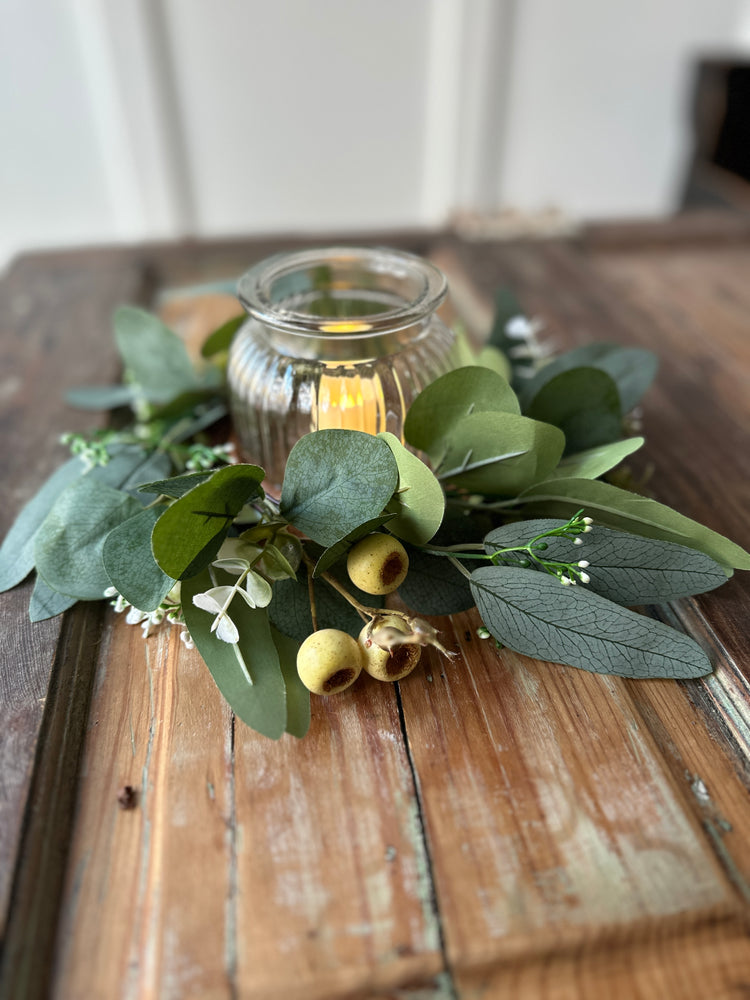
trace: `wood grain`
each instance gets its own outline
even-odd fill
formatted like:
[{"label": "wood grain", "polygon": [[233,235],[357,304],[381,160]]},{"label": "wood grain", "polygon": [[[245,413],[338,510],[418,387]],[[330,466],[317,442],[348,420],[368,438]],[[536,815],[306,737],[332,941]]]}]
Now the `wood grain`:
[{"label": "wood grain", "polygon": [[[94,424],[98,416],[74,411],[64,404],[65,390],[86,382],[107,382],[115,376],[116,369],[110,332],[112,310],[120,301],[137,299],[141,293],[142,269],[115,253],[64,258],[55,267],[35,258],[21,259],[0,283],[0,428],[4,443],[0,481],[0,537],[4,536],[18,511],[66,456],[57,436],[65,430],[82,430]],[[4,932],[22,823],[27,807],[33,767],[53,663],[65,661],[61,646],[61,619],[31,625],[28,619],[31,580],[0,597],[0,624],[4,637],[0,659],[0,939]]]},{"label": "wood grain", "polygon": [[[714,651],[718,670],[706,683],[628,682],[519,657],[476,638],[474,612],[440,621],[444,641],[461,655],[450,663],[431,651],[421,669],[395,689],[367,679],[342,697],[315,701],[312,731],[305,740],[266,741],[232,720],[200,658],[167,632],[148,639],[110,611],[69,615],[60,638],[35,646],[42,673],[54,662],[62,696],[49,698],[30,808],[14,897],[8,996],[44,996],[48,975],[41,962],[58,902],[34,876],[38,862],[64,884],[52,972],[52,995],[62,1000],[189,997],[303,1000],[494,1000],[704,999],[731,1000],[748,995],[750,873],[746,619],[747,586],[740,575],[720,591],[665,612]],[[455,281],[455,308],[478,328],[486,324],[491,293],[498,284],[511,284],[558,348],[597,338],[657,347],[664,366],[645,408],[649,460],[659,460],[651,488],[665,501],[748,544],[745,499],[747,458],[741,421],[748,419],[748,242],[742,226],[707,230],[704,224],[681,228],[588,231],[580,241],[475,245],[444,239],[436,250]],[[92,318],[74,309],[93,273],[113,292],[115,259],[137,287],[139,268],[149,273],[155,286],[230,278],[281,244],[242,241],[149,248],[92,263],[89,255],[46,255],[27,264],[22,289],[44,275],[80,274],[62,300],[83,327]],[[192,341],[236,311],[231,298],[212,295],[165,298],[165,315]],[[69,370],[71,354],[57,346],[56,364],[71,383],[98,381],[96,334],[88,332],[81,371]],[[22,377],[56,399],[55,373],[37,358]],[[87,703],[75,699],[95,679],[80,770],[76,764]],[[136,809],[122,810],[116,796],[125,783],[137,788]],[[78,793],[69,846],[66,833],[72,785]],[[19,401],[8,417],[12,433],[27,411]],[[405,237],[418,252],[430,248],[424,238]],[[8,481],[21,482],[18,462]],[[26,668],[29,643],[18,651]]]}]

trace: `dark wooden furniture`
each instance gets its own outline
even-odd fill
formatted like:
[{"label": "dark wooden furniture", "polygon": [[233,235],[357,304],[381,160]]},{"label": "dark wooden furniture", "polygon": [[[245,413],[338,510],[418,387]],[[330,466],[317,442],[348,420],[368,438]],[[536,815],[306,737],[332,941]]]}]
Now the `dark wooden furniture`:
[{"label": "dark wooden furniture", "polygon": [[[315,701],[312,730],[305,740],[266,741],[233,720],[200,660],[166,630],[147,640],[104,605],[79,605],[62,618],[32,626],[26,619],[28,582],[0,600],[4,636],[0,674],[0,926],[3,936],[2,995],[9,999],[49,995],[64,1000],[139,998],[400,998],[485,998],[726,1000],[750,995],[750,873],[748,577],[740,574],[719,591],[660,612],[712,649],[717,671],[701,682],[626,682],[498,652],[475,638],[472,613],[440,621],[447,644],[462,654],[450,664],[430,654],[426,667],[395,689],[372,681],[334,699]],[[661,355],[663,369],[643,409],[647,445],[636,472],[654,465],[649,487],[656,497],[750,546],[750,224],[740,218],[701,216],[660,224],[597,226],[568,241],[469,244],[449,235],[403,237],[400,243],[435,258],[450,274],[456,310],[477,328],[486,323],[493,289],[508,283],[559,348],[595,339],[650,346]],[[4,443],[0,531],[63,456],[55,435],[91,422],[61,402],[66,388],[116,376],[109,314],[122,301],[155,306],[162,290],[237,275],[280,241],[110,249],[29,256],[17,261],[0,283],[0,421]],[[236,308],[220,295],[170,297],[162,311],[190,339]],[[135,809],[121,809],[117,794],[125,784],[136,788]]]}]

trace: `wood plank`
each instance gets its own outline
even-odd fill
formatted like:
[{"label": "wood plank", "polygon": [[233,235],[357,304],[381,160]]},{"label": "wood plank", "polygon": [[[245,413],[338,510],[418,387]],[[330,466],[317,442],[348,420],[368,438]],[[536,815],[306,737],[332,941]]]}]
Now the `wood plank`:
[{"label": "wood plank", "polygon": [[[112,622],[99,660],[58,941],[54,995],[63,998],[230,996],[332,998],[439,982],[444,966],[411,769],[403,742],[394,688],[363,680],[359,690],[340,699],[316,700],[313,730],[302,743],[287,736],[275,744],[233,721],[198,653],[185,653],[175,635],[152,636],[144,646],[139,629]],[[161,315],[196,348],[207,331],[237,312],[237,302],[215,294],[168,301]],[[138,811],[121,814],[115,804],[116,789],[127,782],[142,789]]]},{"label": "wood plank", "polygon": [[[232,797],[230,714],[197,652],[184,650],[176,629],[162,629],[144,642],[141,629],[112,614],[98,660],[96,687],[91,709],[58,937],[53,996],[72,1000],[114,1000],[119,997],[202,998],[220,1000],[232,996],[228,907],[230,892]],[[136,790],[135,809],[122,810],[117,793],[127,784]]]},{"label": "wood plank", "polygon": [[379,996],[408,986],[427,989],[443,970],[440,938],[416,795],[400,726],[394,688],[362,675],[356,686],[338,697],[313,700],[313,726],[301,743],[287,737],[275,745],[238,724],[235,734],[238,901],[238,992],[246,1000],[269,1000],[273,997],[311,1000]]},{"label": "wood plank", "polygon": [[[132,256],[125,261],[122,254],[84,254],[73,263],[65,259],[51,267],[33,257],[19,260],[2,280],[0,295],[0,422],[4,443],[0,489],[0,536],[4,536],[20,508],[67,455],[56,438],[64,430],[82,430],[94,424],[96,417],[69,409],[63,401],[65,390],[86,382],[105,382],[115,375],[114,349],[108,334],[112,308],[122,300],[138,298],[142,285],[142,271]],[[17,854],[29,795],[33,767],[53,662],[64,663],[66,654],[59,619],[33,625],[28,621],[29,581],[0,597],[0,625],[5,636],[0,663],[0,938],[4,935]],[[83,700],[88,681],[78,672]],[[43,804],[36,802],[33,808],[37,815]]]}]

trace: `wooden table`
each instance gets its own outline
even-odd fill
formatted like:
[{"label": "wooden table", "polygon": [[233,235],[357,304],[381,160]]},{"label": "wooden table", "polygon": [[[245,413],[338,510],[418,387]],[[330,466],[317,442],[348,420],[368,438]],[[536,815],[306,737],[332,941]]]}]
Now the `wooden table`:
[{"label": "wooden table", "polygon": [[[342,697],[316,701],[308,738],[268,742],[234,721],[198,656],[165,630],[147,640],[103,604],[79,605],[58,621],[27,623],[28,583],[3,597],[0,612],[5,633],[0,681],[0,926],[4,934],[3,997],[82,1000],[215,998],[328,1000],[379,997],[415,1000],[501,998],[737,998],[750,996],[750,843],[747,576],[740,574],[718,592],[657,612],[706,643],[716,659],[716,673],[701,682],[630,682],[533,661],[477,641],[473,613],[439,621],[446,643],[462,654],[450,663],[433,656],[398,688],[365,682]],[[660,225],[599,226],[565,242],[469,243],[452,236],[401,238],[401,244],[431,255],[450,272],[456,309],[479,326],[496,285],[510,284],[558,348],[595,339],[654,347],[663,359],[658,383],[645,400],[647,446],[639,467],[655,466],[649,487],[660,499],[749,546],[750,223],[728,216],[690,218]],[[282,243],[244,242],[29,255],[12,266],[0,288],[0,419],[5,442],[0,531],[63,456],[56,434],[90,426],[90,417],[63,406],[64,390],[117,375],[109,319],[114,306],[127,300],[152,306],[163,289],[233,276]],[[199,335],[236,306],[221,297],[169,299],[163,311],[187,337]],[[117,790],[128,783],[137,789],[136,809],[120,809]]]}]

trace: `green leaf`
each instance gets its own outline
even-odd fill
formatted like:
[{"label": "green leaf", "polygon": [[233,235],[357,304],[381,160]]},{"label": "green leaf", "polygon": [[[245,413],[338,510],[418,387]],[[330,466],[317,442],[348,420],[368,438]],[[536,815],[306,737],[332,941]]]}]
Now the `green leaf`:
[{"label": "green leaf", "polygon": [[467,580],[446,557],[432,555],[419,549],[408,547],[409,569],[407,576],[398,591],[399,596],[411,609],[420,614],[431,615],[449,615],[473,608],[475,602]]},{"label": "green leaf", "polygon": [[139,486],[148,479],[155,476],[161,477],[170,471],[171,463],[168,455],[155,451],[149,452],[137,445],[114,445],[110,450],[111,457],[107,465],[94,467],[86,475],[111,487],[133,495],[143,504],[148,502],[145,498],[137,496]]},{"label": "green leaf", "polygon": [[511,567],[483,567],[472,573],[471,586],[481,618],[496,639],[517,652],[540,659],[566,664],[589,671],[633,678],[688,678],[702,676],[711,672],[712,667],[704,651],[689,637],[665,625],[626,609],[580,587],[565,587],[549,575]]},{"label": "green leaf", "polygon": [[39,527],[46,517],[57,498],[65,488],[84,474],[84,463],[77,457],[69,460],[55,471],[26,505],[22,508],[0,547],[0,592],[10,589],[22,581],[34,567],[34,538]]},{"label": "green leaf", "polygon": [[286,731],[297,738],[304,738],[309,728],[311,716],[310,693],[300,679],[296,667],[296,660],[299,643],[271,627],[271,634],[278,653],[280,664],[286,687],[287,716]]},{"label": "green leaf", "polygon": [[143,611],[153,611],[160,605],[177,581],[164,573],[155,560],[151,548],[151,537],[154,526],[165,511],[164,507],[145,508],[112,530],[105,540],[102,554],[106,571],[113,586],[133,606]]},{"label": "green leaf", "polygon": [[131,306],[124,306],[116,310],[114,318],[114,329],[115,339],[129,378],[139,386],[148,400],[153,403],[165,403],[183,392],[199,387],[199,381],[182,340],[162,323],[155,315]]},{"label": "green leaf", "polygon": [[29,617],[31,622],[37,622],[55,617],[67,610],[77,603],[77,598],[64,595],[50,588],[41,576],[37,575],[35,585],[31,596],[29,608]]},{"label": "green leaf", "polygon": [[202,345],[201,351],[202,357],[209,358],[228,350],[235,334],[248,318],[247,314],[243,312],[224,323],[210,334]]},{"label": "green leaf", "polygon": [[429,454],[436,461],[444,450],[444,441],[453,431],[456,424],[468,416],[486,412],[520,414],[520,409],[517,397],[505,379],[489,369],[477,365],[454,370],[442,376],[423,389],[410,406],[404,424],[404,434],[407,441],[414,447]]},{"label": "green leaf", "polygon": [[[296,580],[280,580],[274,584],[273,597],[268,609],[272,624],[283,634],[302,643],[314,630],[311,614],[307,575],[301,567]],[[347,632],[356,638],[363,627],[364,621],[349,603],[331,586],[322,578],[313,579],[318,628],[336,628]],[[347,580],[345,586],[349,593],[366,606],[380,608],[384,598],[362,593]]]},{"label": "green leaf", "polygon": [[392,520],[394,515],[390,513],[384,513],[363,523],[337,542],[327,548],[318,559],[313,572],[313,576],[319,576],[325,572],[341,558],[355,542]]},{"label": "green leaf", "polygon": [[623,415],[631,410],[639,401],[655,377],[658,361],[655,355],[648,350],[595,342],[564,353],[548,363],[534,376],[519,388],[523,412],[541,387],[561,373],[580,367],[595,367],[607,373],[614,381],[617,387]]},{"label": "green leaf", "polygon": [[162,495],[175,499],[179,499],[196,486],[210,478],[216,470],[196,471],[168,478],[145,483],[139,486],[139,491],[144,493]]},{"label": "green leaf", "polygon": [[644,445],[644,437],[632,437],[627,439],[603,445],[563,457],[557,467],[547,476],[547,480],[577,478],[596,479],[617,466],[628,456]]},{"label": "green leaf", "polygon": [[288,458],[281,497],[281,514],[293,525],[313,540],[326,547],[333,545],[363,523],[381,514],[396,488],[398,477],[397,464],[387,444],[378,438],[359,431],[328,429],[309,433],[295,444]]},{"label": "green leaf", "polygon": [[497,412],[480,412],[464,417],[455,425],[447,442],[447,449],[435,471],[439,480],[448,481],[471,492],[486,494],[514,496],[531,484],[545,478],[559,462],[564,446],[564,435],[558,428],[516,414]]},{"label": "green leaf", "polygon": [[87,410],[108,410],[131,405],[137,395],[132,386],[118,384],[105,386],[83,386],[68,391],[65,396],[66,402],[72,406]]},{"label": "green leaf", "polygon": [[417,545],[424,544],[432,538],[441,525],[445,509],[445,497],[441,485],[428,467],[402,445],[398,438],[386,431],[377,435],[390,447],[398,467],[398,491],[389,504],[389,511],[396,513],[396,517],[388,523],[388,530],[398,537]]},{"label": "green leaf", "polygon": [[530,401],[525,411],[528,417],[559,427],[566,436],[565,455],[607,444],[621,437],[622,425],[619,394],[616,384],[607,373],[596,368],[580,367],[563,372],[550,379],[539,389]]},{"label": "green leaf", "polygon": [[238,464],[224,467],[215,471],[208,480],[196,486],[167,508],[154,527],[152,538],[153,553],[159,565],[166,574],[174,579],[182,579],[192,576],[208,565],[218,551],[234,519],[249,500],[262,494],[261,483],[265,472],[257,466]]},{"label": "green leaf", "polygon": [[[590,565],[584,569],[590,578],[589,584],[579,584],[609,600],[625,606],[666,602],[709,591],[726,582],[727,576],[721,566],[705,554],[694,549],[659,539],[650,539],[596,525],[591,532],[580,536],[582,545],[575,545],[573,539],[555,536],[545,538],[546,549],[539,554],[548,560],[570,563],[586,560]],[[538,519],[509,524],[490,532],[484,540],[486,553],[493,554],[497,549],[522,545],[539,535],[567,523],[557,519]],[[502,555],[503,563],[517,566],[526,553],[515,552]],[[544,570],[532,561],[530,568]]]},{"label": "green leaf", "polygon": [[[253,729],[272,739],[277,739],[284,733],[287,723],[286,688],[277,650],[272,637],[266,609],[251,609],[238,595],[230,606],[230,614],[239,631],[240,639],[236,646],[219,640],[211,628],[214,619],[211,614],[193,605],[193,596],[214,587],[207,569],[197,575],[183,581],[181,589],[183,612],[188,630],[223,696],[237,717]],[[216,574],[220,583],[234,583],[236,579],[220,572]]]},{"label": "green leaf", "polygon": [[599,523],[609,527],[632,532],[646,537],[662,539],[691,547],[705,553],[723,566],[750,570],[750,554],[735,543],[707,527],[654,500],[638,495],[603,482],[584,479],[561,479],[539,483],[527,489],[517,500],[533,513],[542,516],[568,518],[582,508]]},{"label": "green leaf", "polygon": [[142,511],[141,505],[131,497],[88,475],[70,485],[61,493],[37,532],[34,545],[35,563],[40,574],[51,588],[65,595],[82,600],[100,600],[111,582],[104,566],[102,553],[106,536],[123,521]]},{"label": "green leaf", "polygon": [[480,366],[485,367],[495,372],[510,383],[512,376],[512,365],[504,353],[496,347],[488,344],[479,352],[475,363]]}]

